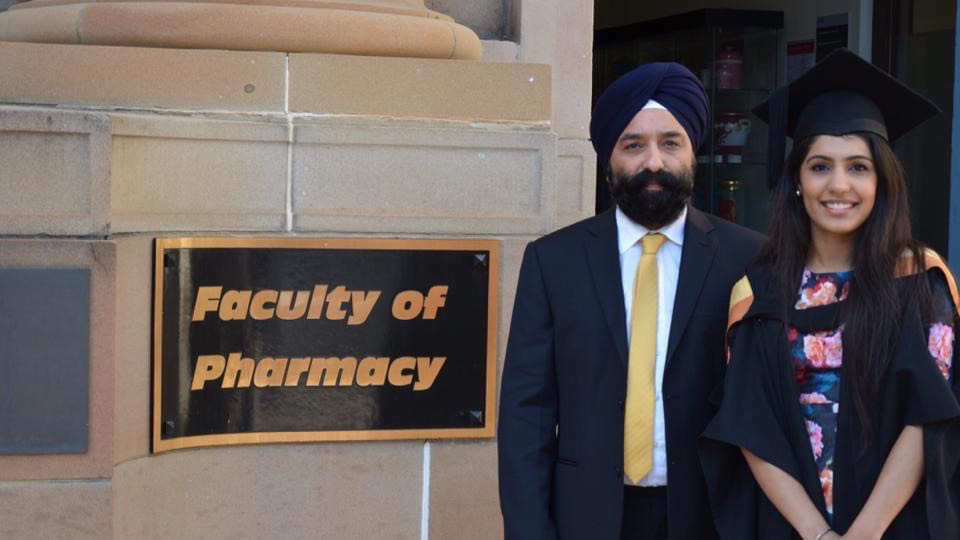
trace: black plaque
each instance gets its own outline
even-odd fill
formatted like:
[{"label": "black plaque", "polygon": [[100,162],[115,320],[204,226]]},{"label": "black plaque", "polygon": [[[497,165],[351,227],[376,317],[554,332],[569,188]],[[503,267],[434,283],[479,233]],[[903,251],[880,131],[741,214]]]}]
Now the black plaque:
[{"label": "black plaque", "polygon": [[156,240],[153,441],[154,452],[196,446],[274,442],[492,437],[495,369],[496,296],[498,249],[496,241],[261,238],[183,238]]},{"label": "black plaque", "polygon": [[90,344],[90,271],[85,268],[0,268],[0,341],[3,345],[0,355],[0,454],[75,454],[87,452],[89,415],[88,408]]}]

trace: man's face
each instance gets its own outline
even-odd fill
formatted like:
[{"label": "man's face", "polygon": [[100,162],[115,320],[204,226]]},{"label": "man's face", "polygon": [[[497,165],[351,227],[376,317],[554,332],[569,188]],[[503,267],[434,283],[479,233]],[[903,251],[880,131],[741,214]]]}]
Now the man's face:
[{"label": "man's face", "polygon": [[613,196],[621,210],[631,219],[650,229],[658,229],[676,219],[692,195],[695,163],[694,150],[685,130],[669,111],[661,109],[646,109],[638,112],[620,136],[611,154],[608,182]]}]

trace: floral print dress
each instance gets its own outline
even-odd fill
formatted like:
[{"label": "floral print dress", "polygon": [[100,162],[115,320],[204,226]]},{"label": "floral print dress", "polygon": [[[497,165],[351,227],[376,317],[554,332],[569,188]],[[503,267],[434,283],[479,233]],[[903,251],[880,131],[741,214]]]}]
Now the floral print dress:
[{"label": "floral print dress", "polygon": [[[803,333],[792,327],[788,329],[788,343],[804,421],[817,467],[829,518],[833,513],[833,463],[840,398],[840,369],[842,365],[842,339],[843,325],[833,331]],[[942,287],[934,283],[934,312],[928,334],[928,351],[939,367],[945,378],[949,377],[954,341],[954,309],[946,283]],[[852,271],[829,273],[813,273],[807,270],[803,275],[798,299],[795,306],[797,310],[827,305],[845,300],[849,292]]]}]

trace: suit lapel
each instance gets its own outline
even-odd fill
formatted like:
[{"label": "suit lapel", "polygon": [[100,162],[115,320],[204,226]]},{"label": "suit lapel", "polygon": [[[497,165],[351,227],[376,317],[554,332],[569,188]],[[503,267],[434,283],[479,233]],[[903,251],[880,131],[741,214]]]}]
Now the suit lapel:
[{"label": "suit lapel", "polygon": [[678,280],[667,350],[666,363],[670,363],[691,316],[703,286],[717,248],[717,240],[709,233],[714,228],[703,213],[692,207],[688,207],[688,212]]},{"label": "suit lapel", "polygon": [[587,259],[602,311],[623,366],[627,365],[627,343],[625,314],[617,237],[617,231],[614,210],[612,209],[600,215],[588,229],[589,233],[586,245]]}]

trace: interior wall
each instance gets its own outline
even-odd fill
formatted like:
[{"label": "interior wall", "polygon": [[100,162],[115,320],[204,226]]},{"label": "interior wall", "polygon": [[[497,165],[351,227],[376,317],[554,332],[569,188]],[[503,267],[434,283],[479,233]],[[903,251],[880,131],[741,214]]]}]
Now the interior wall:
[{"label": "interior wall", "polygon": [[702,9],[749,9],[783,11],[785,20],[784,37],[786,42],[815,38],[817,17],[845,13],[849,13],[849,47],[862,55],[870,55],[869,40],[863,40],[860,31],[862,25],[868,34],[872,15],[872,0],[807,0],[800,2],[793,0],[673,0],[669,2],[631,2],[620,0],[595,0],[595,27],[600,29],[634,23]]},{"label": "interior wall", "polygon": [[913,8],[912,33],[919,34],[955,29],[955,23],[957,7],[956,3],[952,1],[936,0],[938,1],[918,1],[913,3]]},{"label": "interior wall", "polygon": [[948,254],[950,217],[950,193],[952,188],[950,155],[955,142],[951,135],[954,109],[954,84],[956,0],[924,0],[913,2],[911,26],[899,42],[905,59],[898,73],[910,86],[933,101],[942,109],[942,113],[923,123],[896,146],[906,172],[914,225],[914,236],[941,254]]}]

